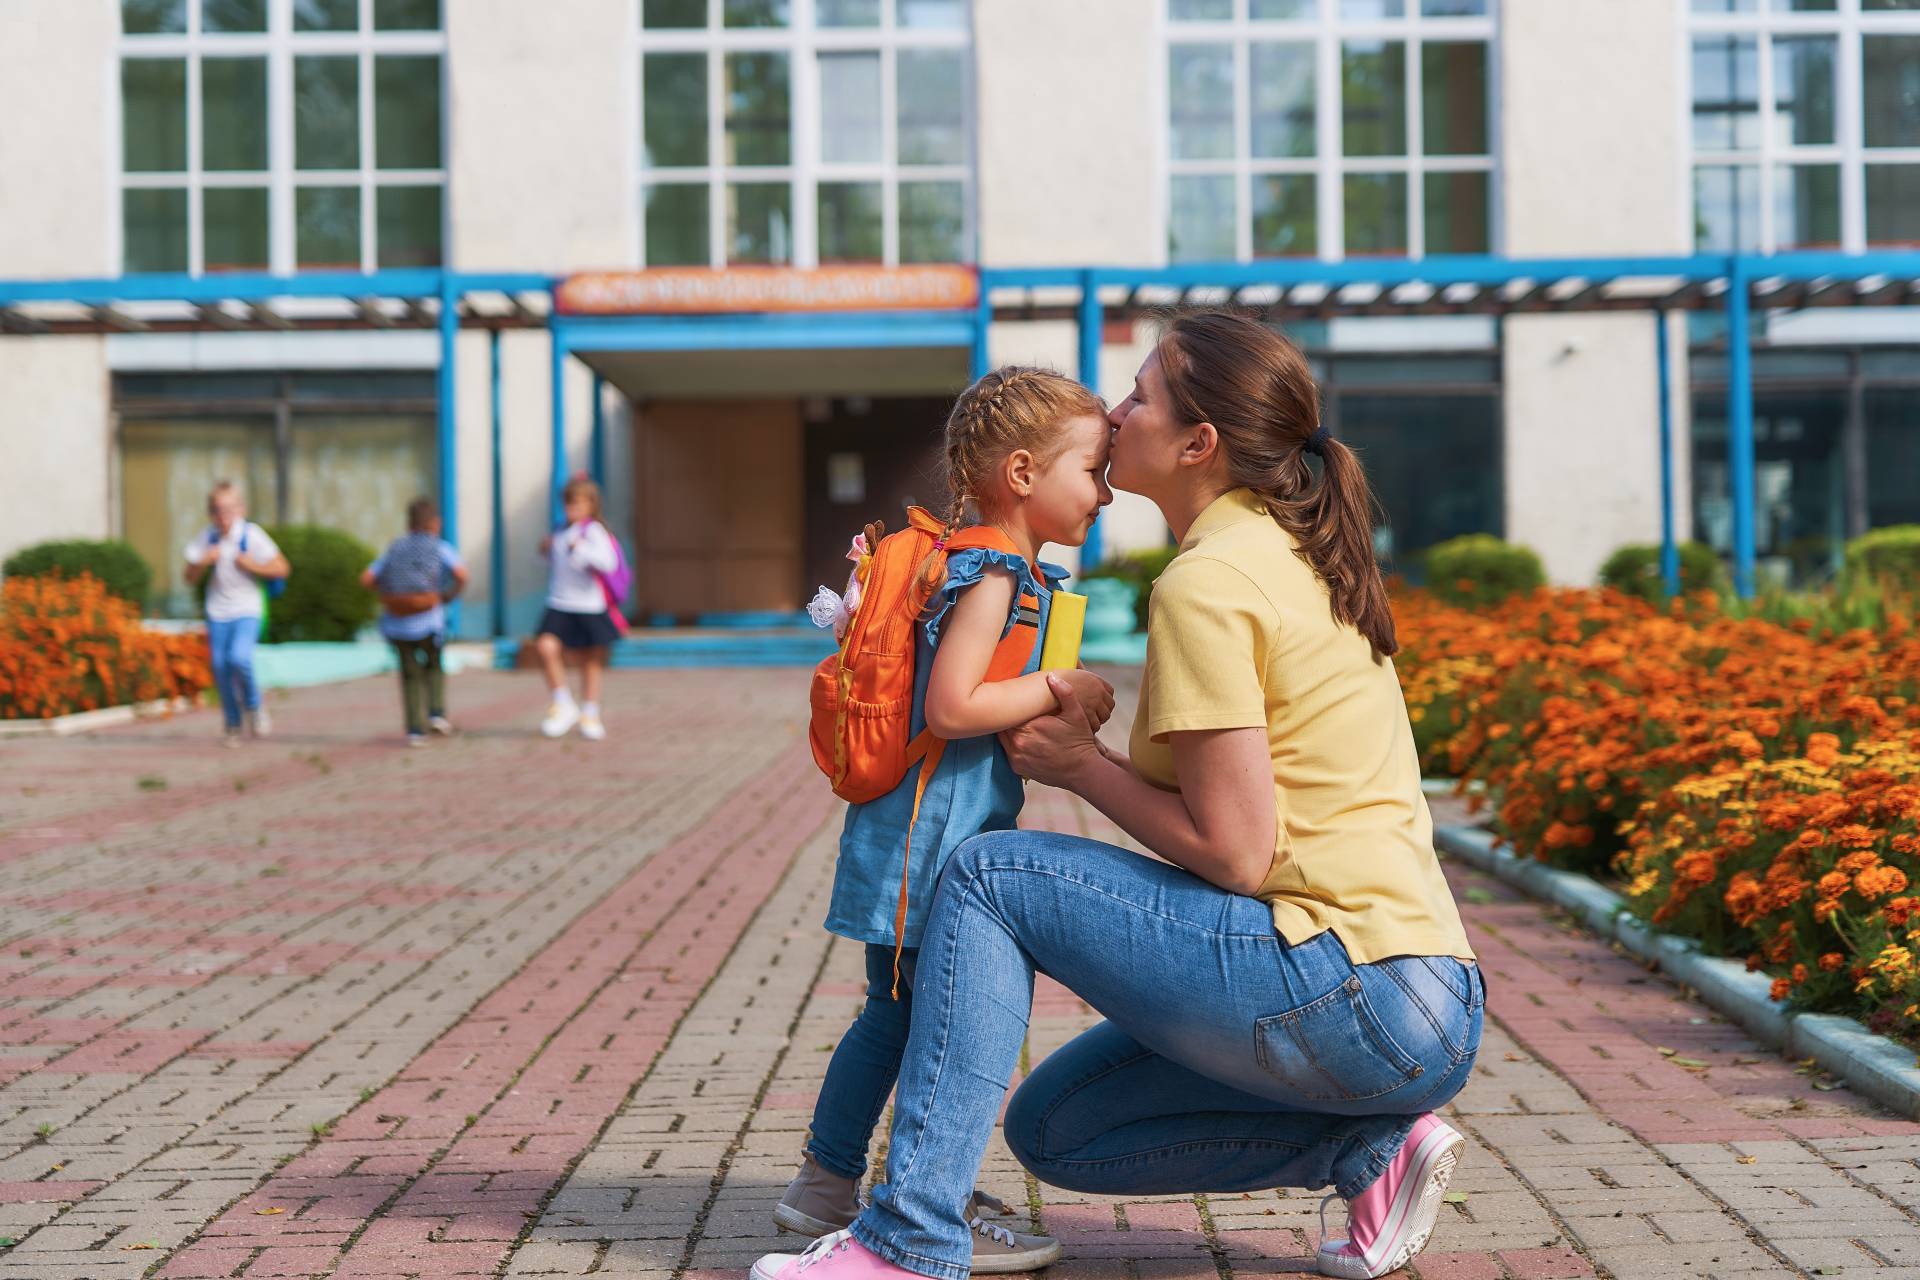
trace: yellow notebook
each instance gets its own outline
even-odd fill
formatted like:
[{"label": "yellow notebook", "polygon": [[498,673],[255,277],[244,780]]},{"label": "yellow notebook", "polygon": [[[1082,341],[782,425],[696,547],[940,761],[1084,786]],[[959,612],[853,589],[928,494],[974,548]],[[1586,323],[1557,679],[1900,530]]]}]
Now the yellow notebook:
[{"label": "yellow notebook", "polygon": [[1075,669],[1079,664],[1079,653],[1088,601],[1086,596],[1058,590],[1052,592],[1048,624],[1042,648],[1041,669],[1053,671]]}]

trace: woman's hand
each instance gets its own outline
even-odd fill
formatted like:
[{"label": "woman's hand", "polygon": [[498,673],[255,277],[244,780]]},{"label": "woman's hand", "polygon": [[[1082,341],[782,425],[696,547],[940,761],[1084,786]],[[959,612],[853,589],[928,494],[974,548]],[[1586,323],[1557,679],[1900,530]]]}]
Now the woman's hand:
[{"label": "woman's hand", "polygon": [[1055,673],[1072,686],[1096,733],[1111,718],[1115,704],[1114,689],[1105,679],[1082,668]]},{"label": "woman's hand", "polygon": [[[1092,675],[1084,672],[1048,673],[1048,685],[1058,701],[1059,710],[999,735],[1017,774],[1044,784],[1071,790],[1087,768],[1105,759],[1096,736],[1095,724],[1068,675]],[[1107,691],[1107,710],[1111,711],[1111,687]]]}]

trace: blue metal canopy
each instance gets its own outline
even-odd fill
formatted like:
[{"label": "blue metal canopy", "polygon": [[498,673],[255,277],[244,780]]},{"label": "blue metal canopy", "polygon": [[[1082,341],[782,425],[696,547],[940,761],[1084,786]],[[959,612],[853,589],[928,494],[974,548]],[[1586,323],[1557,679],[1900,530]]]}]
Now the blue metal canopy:
[{"label": "blue metal canopy", "polygon": [[[551,341],[552,487],[555,510],[566,473],[564,366],[574,352],[968,347],[976,373],[987,369],[989,328],[994,321],[1056,316],[1077,322],[1079,378],[1097,387],[1103,323],[1177,305],[1235,304],[1276,319],[1346,315],[1517,314],[1541,312],[1719,310],[1727,317],[1729,353],[1729,452],[1734,518],[1734,579],[1743,596],[1755,590],[1754,436],[1750,354],[1753,309],[1920,304],[1920,251],[1855,254],[1821,253],[1526,259],[1480,256],[1344,260],[1279,259],[1160,267],[981,268],[975,306],[961,310],[603,316],[563,316],[554,305],[563,277],[532,273],[475,273],[423,268],[360,273],[141,275],[88,279],[0,280],[0,335],[431,328],[439,334],[438,477],[447,530],[458,529],[456,335],[462,327],[490,330],[494,528],[503,526],[499,333],[504,329],[545,327]],[[1671,466],[1670,356],[1666,323],[1655,325],[1659,366],[1663,568],[1670,590],[1678,586]],[[595,469],[603,466],[603,435],[596,402]],[[492,601],[495,634],[504,630],[503,597]],[[1097,526],[1082,555],[1097,561],[1100,547]],[[495,582],[504,580],[495,537]]]}]

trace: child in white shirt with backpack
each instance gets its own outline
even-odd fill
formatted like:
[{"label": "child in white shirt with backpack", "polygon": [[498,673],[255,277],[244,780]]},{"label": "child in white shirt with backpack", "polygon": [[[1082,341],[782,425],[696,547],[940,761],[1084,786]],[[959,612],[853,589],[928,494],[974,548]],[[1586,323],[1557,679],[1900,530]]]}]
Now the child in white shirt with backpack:
[{"label": "child in white shirt with backpack", "polygon": [[244,726],[257,738],[269,735],[271,719],[262,701],[252,662],[266,610],[267,583],[287,578],[290,564],[265,530],[247,519],[244,499],[237,485],[223,479],[211,489],[208,500],[210,527],[187,543],[183,551],[185,581],[191,586],[207,580],[205,611],[213,677],[223,712],[225,746],[239,747]]}]

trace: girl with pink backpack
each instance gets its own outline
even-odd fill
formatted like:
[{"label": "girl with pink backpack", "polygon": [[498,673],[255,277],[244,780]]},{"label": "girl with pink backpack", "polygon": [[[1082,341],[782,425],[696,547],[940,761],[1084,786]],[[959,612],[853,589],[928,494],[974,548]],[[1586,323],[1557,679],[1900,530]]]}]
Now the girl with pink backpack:
[{"label": "girl with pink backpack", "polygon": [[[596,742],[606,736],[599,700],[611,645],[626,631],[625,609],[633,577],[619,543],[603,522],[601,491],[593,479],[576,474],[561,491],[566,524],[542,540],[540,551],[549,561],[549,592],[535,644],[550,692],[550,705],[540,727],[544,737],[559,738],[577,725],[582,737]],[[577,703],[568,687],[563,663],[566,651],[579,653],[582,667],[581,694]]]}]

